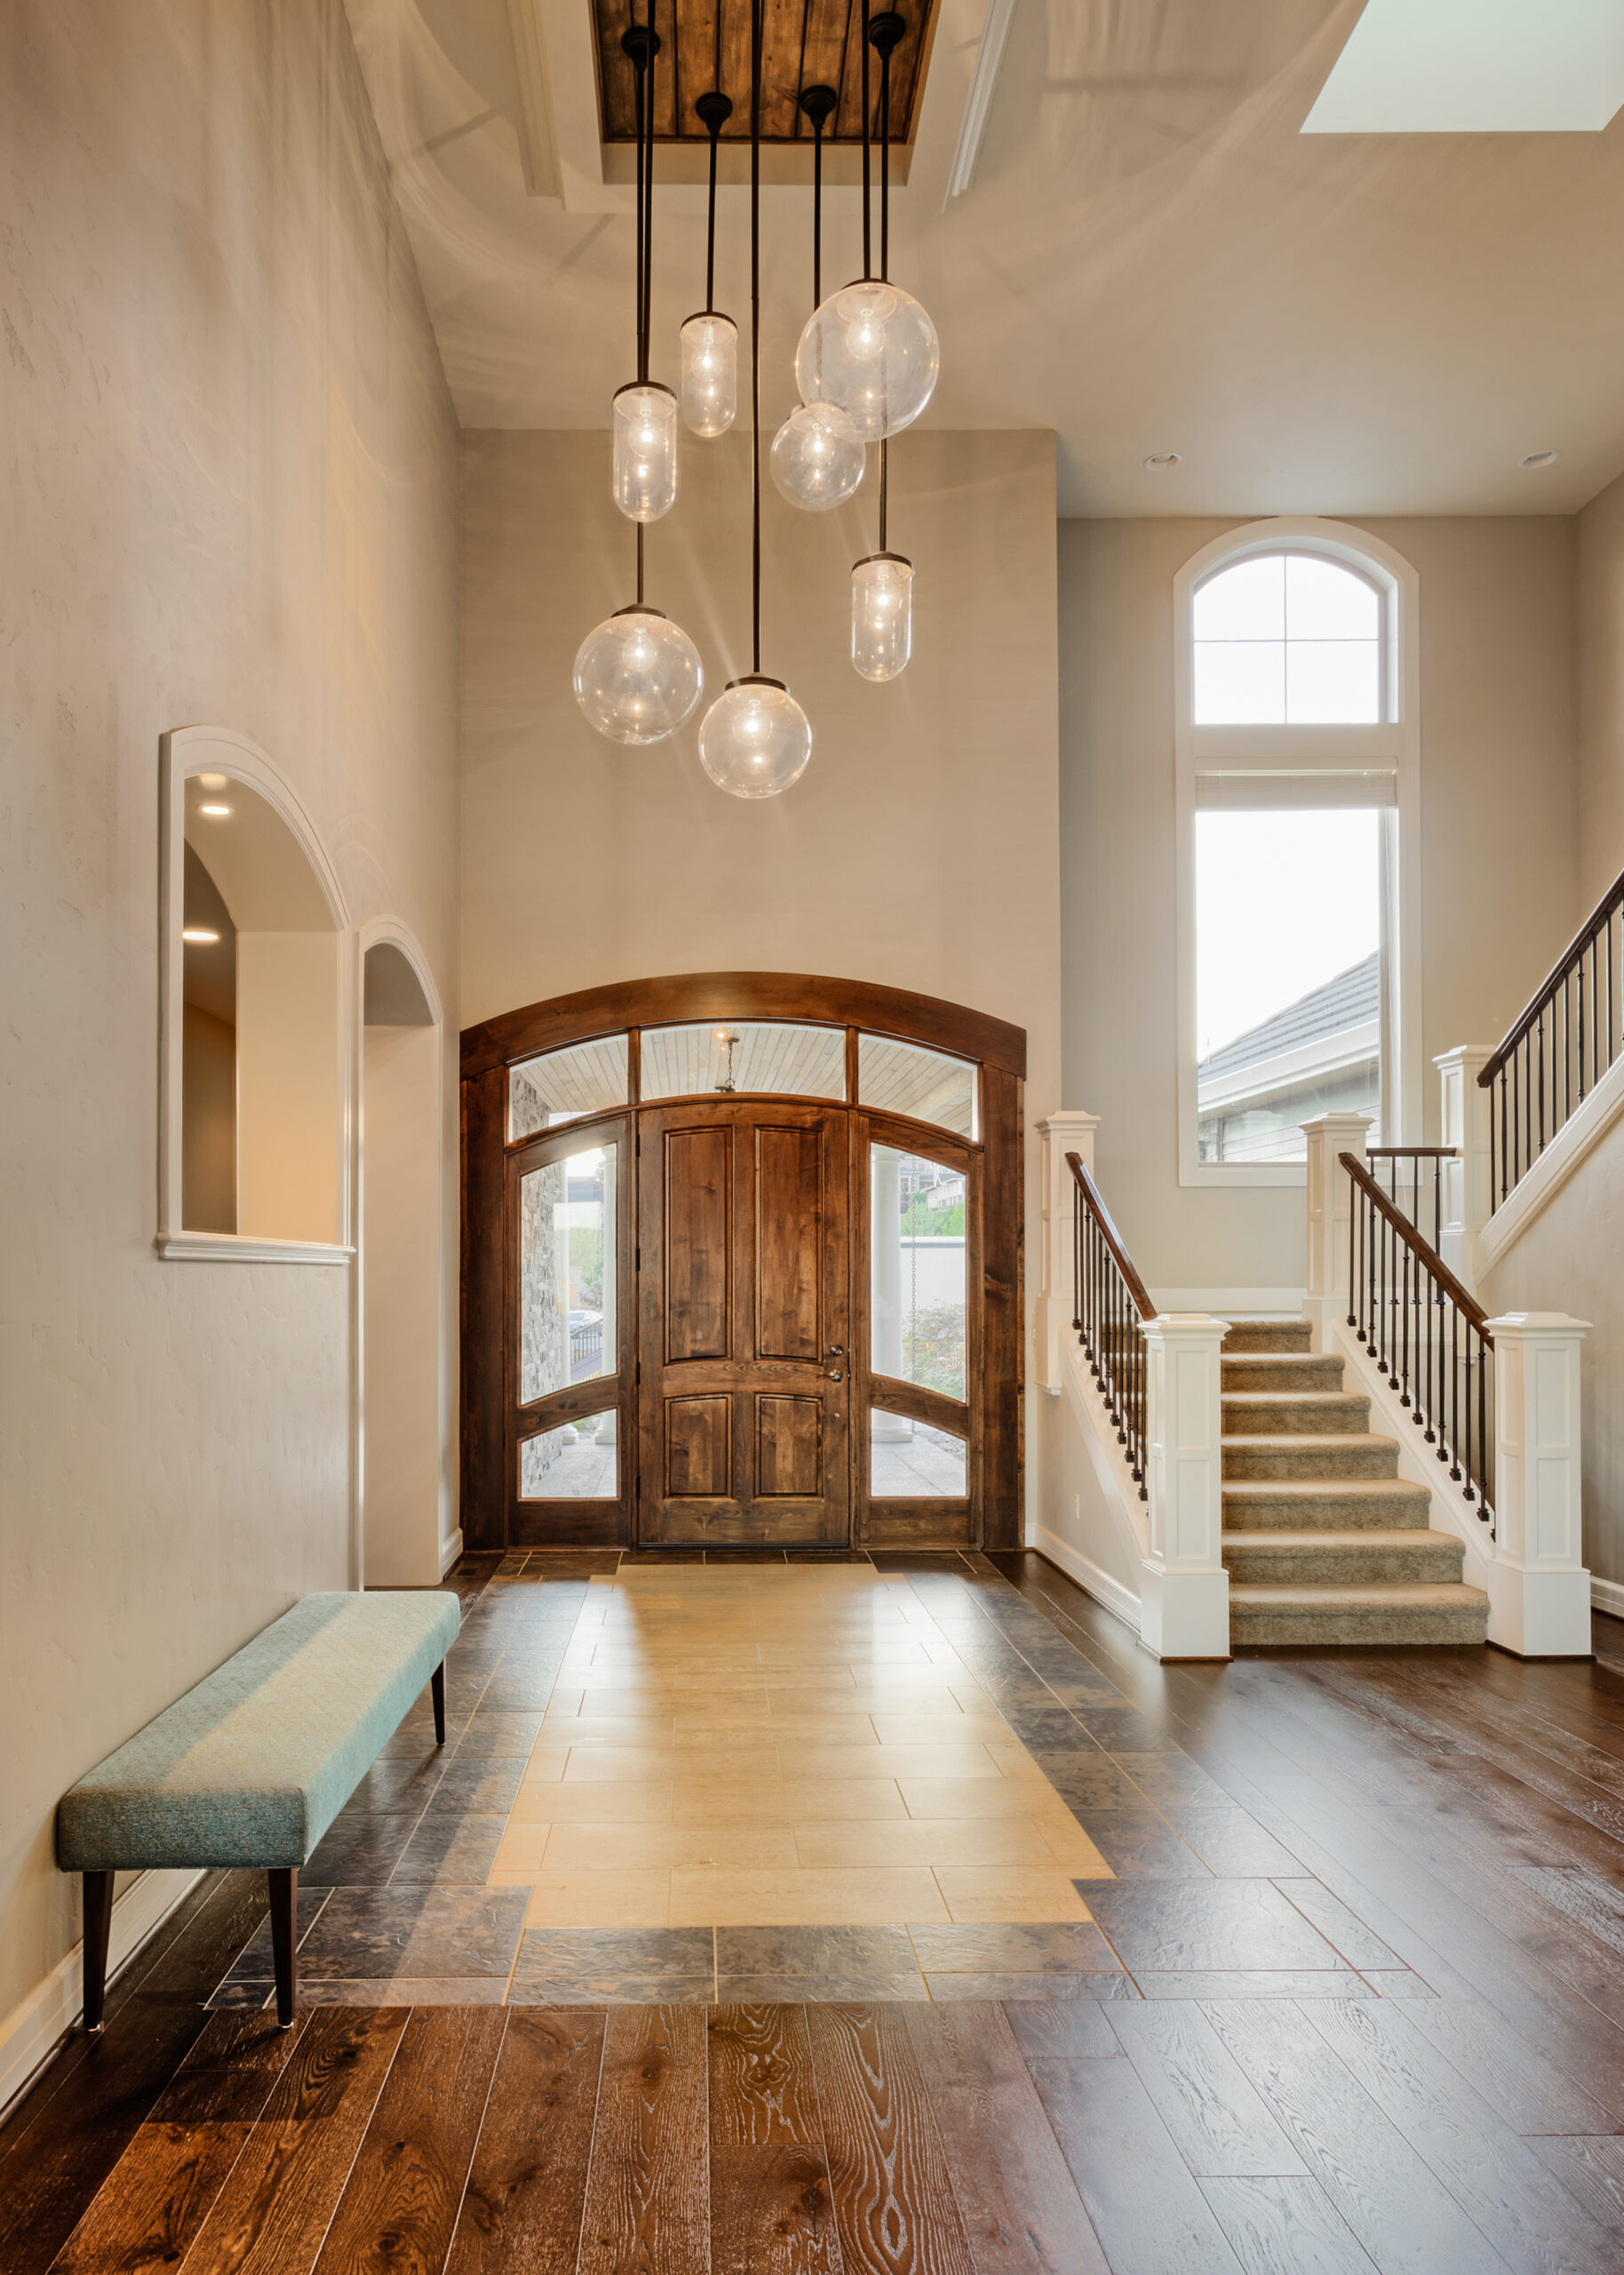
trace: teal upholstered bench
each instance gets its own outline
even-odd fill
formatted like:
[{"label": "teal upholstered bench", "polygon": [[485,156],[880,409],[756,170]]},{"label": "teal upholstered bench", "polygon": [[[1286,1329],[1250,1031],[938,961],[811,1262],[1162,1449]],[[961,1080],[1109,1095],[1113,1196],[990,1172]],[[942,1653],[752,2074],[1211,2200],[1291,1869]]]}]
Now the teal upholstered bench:
[{"label": "teal upholstered bench", "polygon": [[279,2021],[291,2024],[296,1995],[297,1874],[425,1686],[432,1683],[437,1744],[445,1744],[443,1661],[460,1628],[458,1600],[448,1591],[312,1593],[300,1601],[78,1782],[58,1806],[57,1851],[60,1868],[84,1875],[84,2027],[101,2028],[114,1875],[119,1870],[251,1865],[268,1872]]}]

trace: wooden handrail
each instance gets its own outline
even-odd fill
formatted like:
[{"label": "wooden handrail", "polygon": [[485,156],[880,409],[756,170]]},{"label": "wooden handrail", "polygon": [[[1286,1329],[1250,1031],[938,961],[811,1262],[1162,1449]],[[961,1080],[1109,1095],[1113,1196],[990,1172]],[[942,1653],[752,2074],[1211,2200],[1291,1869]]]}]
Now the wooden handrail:
[{"label": "wooden handrail", "polygon": [[1506,1064],[1513,1049],[1527,1032],[1585,949],[1624,899],[1624,874],[1620,874],[1548,972],[1477,1076],[1478,1086],[1487,1088]]},{"label": "wooden handrail", "polygon": [[1077,1153],[1071,1152],[1064,1156],[1085,1202],[1103,1239],[1142,1319],[1151,1320],[1158,1313],[1134,1264],[1097,1188]]},{"label": "wooden handrail", "polygon": [[1459,1149],[1453,1146],[1437,1145],[1366,1145],[1366,1158],[1459,1158]]},{"label": "wooden handrail", "polygon": [[1374,1203],[1418,1260],[1450,1297],[1462,1314],[1477,1331],[1486,1347],[1493,1348],[1487,1313],[1393,1203],[1351,1153],[1342,1152],[1338,1159],[1353,1181]]}]

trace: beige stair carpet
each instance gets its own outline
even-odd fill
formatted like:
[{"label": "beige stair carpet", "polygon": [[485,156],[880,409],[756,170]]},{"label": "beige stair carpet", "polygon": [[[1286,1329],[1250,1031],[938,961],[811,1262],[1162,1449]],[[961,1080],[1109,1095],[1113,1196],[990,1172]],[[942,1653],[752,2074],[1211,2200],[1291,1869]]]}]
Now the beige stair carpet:
[{"label": "beige stair carpet", "polygon": [[1254,1320],[1234,1321],[1224,1340],[1222,1365],[1223,1422],[1223,1561],[1230,1576],[1231,1644],[1483,1644],[1486,1632],[1488,1597],[1461,1582],[1464,1543],[1429,1527],[1430,1498],[1427,1489],[1398,1480],[1397,1441],[1370,1432],[1370,1400],[1343,1390],[1343,1360],[1312,1354],[1308,1321]]}]

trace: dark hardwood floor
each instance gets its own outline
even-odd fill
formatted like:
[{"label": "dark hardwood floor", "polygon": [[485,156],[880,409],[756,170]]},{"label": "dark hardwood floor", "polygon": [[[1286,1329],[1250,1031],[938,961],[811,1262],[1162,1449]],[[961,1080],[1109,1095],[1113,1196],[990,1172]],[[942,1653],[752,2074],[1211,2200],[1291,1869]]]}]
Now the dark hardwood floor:
[{"label": "dark hardwood floor", "polygon": [[807,2271],[813,2275],[1165,2275],[1624,2270],[1624,1627],[1598,1618],[1595,1663],[1526,1664],[1487,1650],[1260,1652],[1222,1666],[1158,1667],[1119,1624],[1034,1556],[895,1559],[928,1605],[972,1593],[1025,1671],[1001,1670],[1009,1712],[1118,1877],[1083,1883],[1094,1944],[1049,1928],[935,1930],[949,1971],[919,1952],[929,1996],[855,2000],[719,2006],[691,1992],[658,2004],[309,2004],[286,2035],[263,2012],[204,2007],[264,1915],[256,1876],[212,1875],[113,1987],[104,2038],[72,2040],[0,2131],[0,2271],[182,2269],[183,2275],[403,2268],[461,2275]]}]

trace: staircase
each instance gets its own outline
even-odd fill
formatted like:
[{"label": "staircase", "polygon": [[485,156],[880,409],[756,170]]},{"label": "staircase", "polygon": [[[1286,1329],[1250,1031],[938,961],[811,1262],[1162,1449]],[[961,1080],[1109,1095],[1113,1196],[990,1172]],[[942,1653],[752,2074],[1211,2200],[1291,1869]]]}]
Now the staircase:
[{"label": "staircase", "polygon": [[1342,1390],[1343,1359],[1311,1354],[1309,1321],[1257,1320],[1232,1322],[1222,1345],[1222,1561],[1230,1575],[1230,1635],[1234,1646],[1484,1644],[1490,1599],[1461,1581],[1465,1545],[1459,1538],[1428,1528],[1429,1494],[1397,1479],[1397,1441],[1369,1433],[1370,1400]]}]

